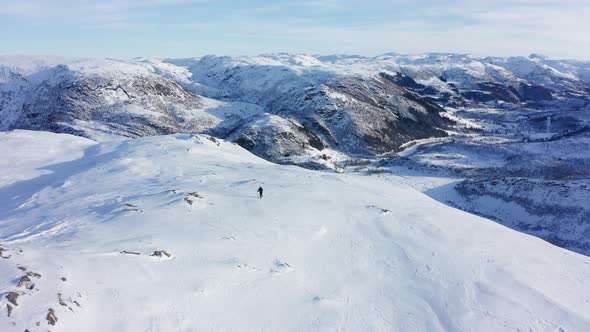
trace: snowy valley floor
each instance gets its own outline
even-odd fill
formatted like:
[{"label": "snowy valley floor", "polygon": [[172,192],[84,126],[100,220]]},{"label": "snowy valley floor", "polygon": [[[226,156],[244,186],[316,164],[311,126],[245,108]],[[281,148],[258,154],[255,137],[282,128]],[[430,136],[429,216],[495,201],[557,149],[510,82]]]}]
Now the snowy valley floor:
[{"label": "snowy valley floor", "polygon": [[[202,136],[175,135],[97,144],[79,137],[39,132],[17,131],[0,134],[0,247],[1,331],[238,331],[590,331],[590,258],[554,246],[537,238],[507,228],[488,220],[451,208],[405,185],[403,178],[328,173],[272,164],[256,157],[236,145]],[[255,198],[259,184],[265,188],[265,199]]]}]

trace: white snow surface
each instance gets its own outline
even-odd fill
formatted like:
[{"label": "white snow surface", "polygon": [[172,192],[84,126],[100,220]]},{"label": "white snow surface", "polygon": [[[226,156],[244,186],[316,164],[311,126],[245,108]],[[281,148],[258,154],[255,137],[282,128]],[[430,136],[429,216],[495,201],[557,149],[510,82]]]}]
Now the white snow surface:
[{"label": "white snow surface", "polygon": [[[539,239],[509,229],[496,223],[446,206],[403,184],[403,178],[329,173],[272,164],[256,157],[236,145],[202,135],[194,136],[180,134],[98,143],[72,136],[19,130],[1,134],[0,147],[4,159],[17,161],[0,163],[0,173],[13,175],[0,183],[0,245],[6,249],[0,262],[0,293],[21,292],[10,317],[6,316],[7,296],[1,298],[0,331],[10,331],[184,331],[589,331],[590,323],[590,258],[551,245]],[[40,274],[32,290],[16,287],[24,272],[17,265]],[[46,317],[50,307],[58,318],[55,326],[49,326]],[[163,258],[149,256],[156,250],[164,250],[172,256]],[[265,188],[263,200],[255,196],[259,184]]]},{"label": "white snow surface", "polygon": [[[0,160],[0,186],[4,187],[12,184],[18,181],[33,179],[42,175],[53,173],[48,169],[42,169],[46,165],[51,165],[81,158],[86,147],[95,144],[95,142],[85,138],[64,134],[59,134],[44,132],[37,132],[33,134],[28,131],[16,130],[11,132],[0,132],[0,156],[4,156]],[[21,155],[20,151],[26,151],[27,153]]]}]

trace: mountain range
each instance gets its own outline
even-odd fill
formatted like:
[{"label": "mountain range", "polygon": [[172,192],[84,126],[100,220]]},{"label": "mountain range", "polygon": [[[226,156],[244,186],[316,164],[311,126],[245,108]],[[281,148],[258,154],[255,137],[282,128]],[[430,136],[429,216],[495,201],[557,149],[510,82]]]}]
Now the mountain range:
[{"label": "mountain range", "polygon": [[[0,130],[27,129],[75,134],[101,142],[126,138],[178,133],[205,134],[234,142],[266,160],[317,169],[405,174],[409,184],[442,202],[495,220],[512,228],[538,236],[557,245],[590,255],[590,210],[584,202],[589,196],[590,62],[549,59],[540,55],[502,58],[440,53],[409,55],[390,53],[374,57],[343,55],[318,56],[280,53],[255,56],[208,56],[184,59],[137,58],[129,60],[8,55],[0,56]],[[439,180],[424,184],[423,176]]]},{"label": "mountain range", "polygon": [[[590,331],[590,129],[590,62],[551,59],[538,55],[504,58],[439,53],[415,55],[389,53],[379,56],[276,54],[243,57],[211,56],[183,59],[139,58],[128,60],[15,55],[0,55],[0,226],[0,331],[390,331]],[[264,199],[256,196],[257,187],[264,187]]]}]

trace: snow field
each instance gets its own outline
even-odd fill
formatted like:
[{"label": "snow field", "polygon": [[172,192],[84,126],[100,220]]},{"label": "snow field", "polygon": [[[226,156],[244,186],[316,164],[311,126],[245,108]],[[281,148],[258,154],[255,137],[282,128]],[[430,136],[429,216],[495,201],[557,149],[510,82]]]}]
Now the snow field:
[{"label": "snow field", "polygon": [[[2,173],[27,172],[0,187],[0,198],[11,203],[0,206],[0,244],[6,249],[0,262],[0,292],[21,292],[9,318],[4,314],[8,299],[1,298],[0,330],[103,331],[334,331],[502,331],[506,330],[579,331],[590,330],[590,259],[440,203],[401,183],[402,179],[311,171],[291,166],[279,166],[257,158],[236,145],[202,135],[194,136],[181,134],[95,144],[72,136],[22,131],[4,133],[0,145],[11,159],[23,158],[21,164],[2,164]],[[16,285],[24,273],[17,265],[40,274],[31,290]],[[39,144],[62,147],[50,158],[39,158]],[[47,313],[51,307],[58,319],[54,326],[48,326]],[[265,199],[255,198],[259,184],[265,188]],[[20,141],[18,150],[5,146]]]}]

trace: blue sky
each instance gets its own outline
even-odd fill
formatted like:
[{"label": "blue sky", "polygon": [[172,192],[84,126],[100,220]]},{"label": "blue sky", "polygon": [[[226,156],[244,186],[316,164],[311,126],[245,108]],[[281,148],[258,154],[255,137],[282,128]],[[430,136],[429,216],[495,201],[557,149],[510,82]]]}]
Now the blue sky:
[{"label": "blue sky", "polygon": [[250,1],[200,0],[0,0],[0,54],[50,54],[76,56],[104,56],[126,58],[139,56],[186,57],[209,54],[248,55],[277,52],[295,52],[313,54],[331,54],[338,53],[376,55],[393,51],[401,53],[441,52],[471,53],[477,55],[527,55],[531,53],[540,53],[556,58],[590,59],[590,0],[500,0],[478,1],[454,0],[437,1],[383,0],[304,0]]}]

